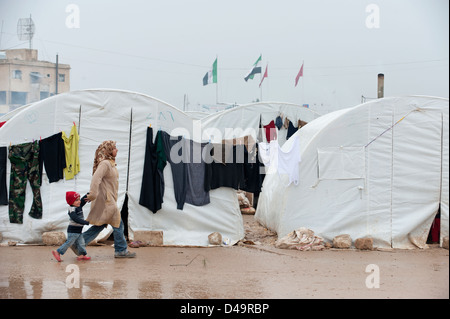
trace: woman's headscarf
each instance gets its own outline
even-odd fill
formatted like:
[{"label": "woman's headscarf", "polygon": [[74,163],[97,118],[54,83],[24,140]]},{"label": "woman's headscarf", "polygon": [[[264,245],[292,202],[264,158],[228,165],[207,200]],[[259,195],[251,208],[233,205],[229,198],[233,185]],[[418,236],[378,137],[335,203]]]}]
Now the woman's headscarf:
[{"label": "woman's headscarf", "polygon": [[95,153],[95,155],[93,167],[93,174],[94,174],[100,162],[104,160],[115,160],[115,158],[113,155],[113,151],[116,147],[116,142],[111,140],[109,140],[101,143],[98,147]]}]

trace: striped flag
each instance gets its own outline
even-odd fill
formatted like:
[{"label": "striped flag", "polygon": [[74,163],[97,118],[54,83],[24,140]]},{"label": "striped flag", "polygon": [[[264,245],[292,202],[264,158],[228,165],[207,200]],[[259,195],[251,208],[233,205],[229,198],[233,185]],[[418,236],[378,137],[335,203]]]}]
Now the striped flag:
[{"label": "striped flag", "polygon": [[295,87],[297,86],[299,79],[299,78],[303,76],[303,62],[299,72],[296,77],[295,80]]},{"label": "striped flag", "polygon": [[207,72],[203,78],[203,86],[213,83],[217,83],[217,57],[213,64],[212,69]]},{"label": "striped flag", "polygon": [[265,72],[263,76],[259,85],[259,87],[261,87],[263,80],[268,77],[268,63],[266,66]]},{"label": "striped flag", "polygon": [[262,55],[260,55],[260,56],[254,64],[252,68],[245,77],[245,81],[248,81],[248,79],[253,79],[255,74],[261,73],[261,69],[260,62],[261,64]]}]

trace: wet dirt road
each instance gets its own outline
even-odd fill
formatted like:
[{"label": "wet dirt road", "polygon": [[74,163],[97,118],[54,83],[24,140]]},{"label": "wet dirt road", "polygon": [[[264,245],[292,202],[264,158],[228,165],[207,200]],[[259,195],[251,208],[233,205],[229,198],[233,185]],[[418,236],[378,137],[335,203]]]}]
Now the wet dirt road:
[{"label": "wet dirt road", "polygon": [[230,247],[191,248],[183,247],[149,247],[129,248],[138,254],[135,259],[114,259],[114,249],[110,246],[87,246],[88,255],[93,258],[89,261],[77,261],[72,251],[68,250],[59,264],[50,252],[58,247],[32,246],[0,247],[0,299],[115,299],[290,299],[381,298],[449,298],[449,251],[433,245],[428,249],[381,251],[340,250],[310,251],[284,250],[274,248],[276,234],[259,225],[252,216],[243,215],[246,240],[258,245],[238,245]]},{"label": "wet dirt road", "polygon": [[[93,259],[89,261],[78,261],[70,250],[63,257],[63,262],[57,263],[51,253],[52,247],[38,246],[15,246],[11,247],[0,247],[0,299],[93,298],[139,298],[188,299],[220,298],[231,299],[300,298],[449,298],[449,258],[448,250],[436,247],[427,250],[399,251],[382,251],[332,250],[309,252],[276,249],[272,247],[244,246],[203,248],[152,247],[130,248],[139,255],[133,259],[114,259],[111,246],[88,246],[88,253]],[[374,271],[365,272],[368,265],[376,265],[379,270],[379,287],[368,288],[367,281],[372,286],[377,282],[372,278]]]}]

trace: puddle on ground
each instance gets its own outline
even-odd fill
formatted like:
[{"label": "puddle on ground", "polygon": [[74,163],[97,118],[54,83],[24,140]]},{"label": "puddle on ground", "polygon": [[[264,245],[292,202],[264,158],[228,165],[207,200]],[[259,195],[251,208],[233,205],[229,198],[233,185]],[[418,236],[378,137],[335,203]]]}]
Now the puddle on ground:
[{"label": "puddle on ground", "polygon": [[110,298],[135,298],[154,299],[163,298],[163,293],[160,282],[126,282],[121,280],[109,281],[102,281],[80,280],[77,286],[73,280],[68,283],[61,281],[37,280],[25,280],[21,278],[11,278],[8,280],[0,280],[0,299],[87,299]]},{"label": "puddle on ground", "polygon": [[[74,280],[67,282],[35,279],[29,280],[19,277],[11,277],[7,279],[0,279],[0,299],[116,299],[169,299],[173,298],[188,299],[220,298],[223,297],[213,286],[206,284],[201,285],[191,282],[184,282],[180,281],[176,282],[163,283],[158,281],[125,281],[121,280],[107,281],[81,280],[78,284]],[[256,286],[254,282],[249,282],[247,286]]]}]

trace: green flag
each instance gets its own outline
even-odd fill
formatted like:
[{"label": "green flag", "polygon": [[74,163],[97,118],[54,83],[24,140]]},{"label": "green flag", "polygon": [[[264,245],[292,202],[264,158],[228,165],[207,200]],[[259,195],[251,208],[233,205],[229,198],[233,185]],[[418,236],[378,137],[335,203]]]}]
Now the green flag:
[{"label": "green flag", "polygon": [[254,64],[252,68],[245,77],[245,81],[248,81],[248,79],[253,79],[255,74],[261,73],[262,72],[260,64],[262,59],[262,55],[260,55],[260,56]]},{"label": "green flag", "polygon": [[217,83],[217,57],[213,64],[212,69],[206,73],[203,79],[203,84],[204,86],[212,83]]}]

